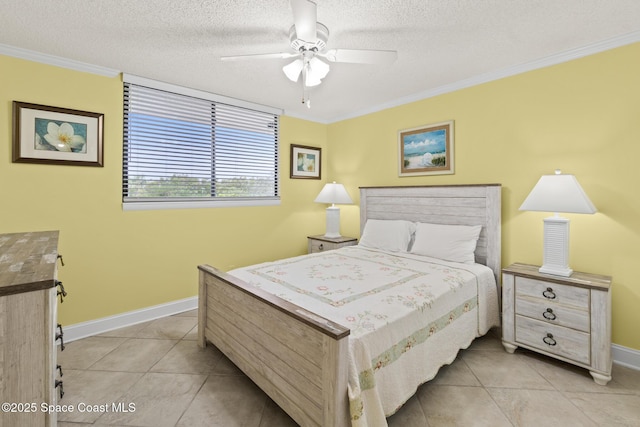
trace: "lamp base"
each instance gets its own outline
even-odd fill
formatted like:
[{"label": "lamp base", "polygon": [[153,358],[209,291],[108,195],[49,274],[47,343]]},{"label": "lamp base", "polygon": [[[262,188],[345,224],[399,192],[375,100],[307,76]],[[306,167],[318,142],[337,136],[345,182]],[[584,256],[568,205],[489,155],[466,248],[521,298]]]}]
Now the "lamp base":
[{"label": "lamp base", "polygon": [[337,238],[341,237],[339,232],[340,222],[340,209],[335,206],[331,206],[326,209],[326,231],[323,237],[332,238]]},{"label": "lamp base", "polygon": [[542,273],[566,277],[572,276],[573,270],[568,266],[569,252],[569,231],[570,219],[557,216],[549,217],[544,219],[544,249],[543,264],[539,271]]},{"label": "lamp base", "polygon": [[544,274],[557,275],[557,276],[570,277],[574,271],[570,268],[559,268],[556,266],[552,266],[544,265],[539,268],[539,272]]}]

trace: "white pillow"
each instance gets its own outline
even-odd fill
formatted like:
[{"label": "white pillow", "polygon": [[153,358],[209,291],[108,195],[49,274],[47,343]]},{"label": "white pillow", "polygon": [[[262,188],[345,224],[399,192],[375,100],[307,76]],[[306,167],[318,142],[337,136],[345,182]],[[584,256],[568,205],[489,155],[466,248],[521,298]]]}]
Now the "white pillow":
[{"label": "white pillow", "polygon": [[481,230],[481,226],[447,225],[423,223],[417,223],[414,242],[410,253],[427,256],[444,260],[462,263],[475,263],[475,258],[474,253],[479,235]]},{"label": "white pillow", "polygon": [[411,240],[415,229],[415,223],[403,220],[384,220],[368,219],[366,223],[358,245],[366,247],[385,250],[395,252],[407,252]]}]

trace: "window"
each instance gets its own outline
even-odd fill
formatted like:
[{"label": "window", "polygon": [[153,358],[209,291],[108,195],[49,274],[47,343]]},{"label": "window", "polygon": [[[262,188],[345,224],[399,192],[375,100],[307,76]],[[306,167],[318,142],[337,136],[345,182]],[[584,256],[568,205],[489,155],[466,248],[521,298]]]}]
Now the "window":
[{"label": "window", "polygon": [[129,209],[179,208],[213,206],[266,205],[279,203],[278,160],[278,137],[279,111],[269,107],[255,106],[235,100],[225,104],[227,98],[125,75],[124,96],[123,207]]}]

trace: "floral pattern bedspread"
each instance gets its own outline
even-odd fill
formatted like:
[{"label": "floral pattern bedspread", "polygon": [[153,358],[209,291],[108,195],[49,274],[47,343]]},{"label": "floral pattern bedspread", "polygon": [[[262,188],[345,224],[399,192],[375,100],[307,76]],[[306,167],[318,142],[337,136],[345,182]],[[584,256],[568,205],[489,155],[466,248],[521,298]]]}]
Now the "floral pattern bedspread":
[{"label": "floral pattern bedspread", "polygon": [[419,385],[433,378],[440,367],[453,361],[459,349],[468,347],[473,339],[499,324],[498,297],[493,273],[488,267],[476,264],[459,264],[406,253],[392,253],[355,246],[265,263],[234,270],[229,273],[249,283],[350,329],[349,350],[349,393],[352,426],[375,426],[386,425],[385,417],[391,415],[414,394]]}]

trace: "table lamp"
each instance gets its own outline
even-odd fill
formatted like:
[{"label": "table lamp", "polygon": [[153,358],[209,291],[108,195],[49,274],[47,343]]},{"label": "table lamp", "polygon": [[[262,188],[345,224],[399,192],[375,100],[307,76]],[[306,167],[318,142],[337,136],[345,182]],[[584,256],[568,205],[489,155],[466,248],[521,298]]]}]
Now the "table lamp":
[{"label": "table lamp", "polygon": [[558,213],[571,213],[594,214],[596,209],[574,176],[566,174],[562,174],[560,170],[556,170],[554,175],[543,175],[518,210],[527,211],[537,211],[554,212],[555,215],[544,219],[544,245],[543,264],[538,271],[542,273],[568,277],[574,272],[569,266],[569,232],[570,220],[559,216]]},{"label": "table lamp", "polygon": [[341,237],[339,232],[340,226],[340,209],[334,204],[351,204],[353,202],[346,190],[342,184],[338,184],[335,182],[325,184],[325,185],[314,201],[318,203],[329,203],[332,205],[326,208],[326,231],[324,237],[333,238],[337,238]]}]

